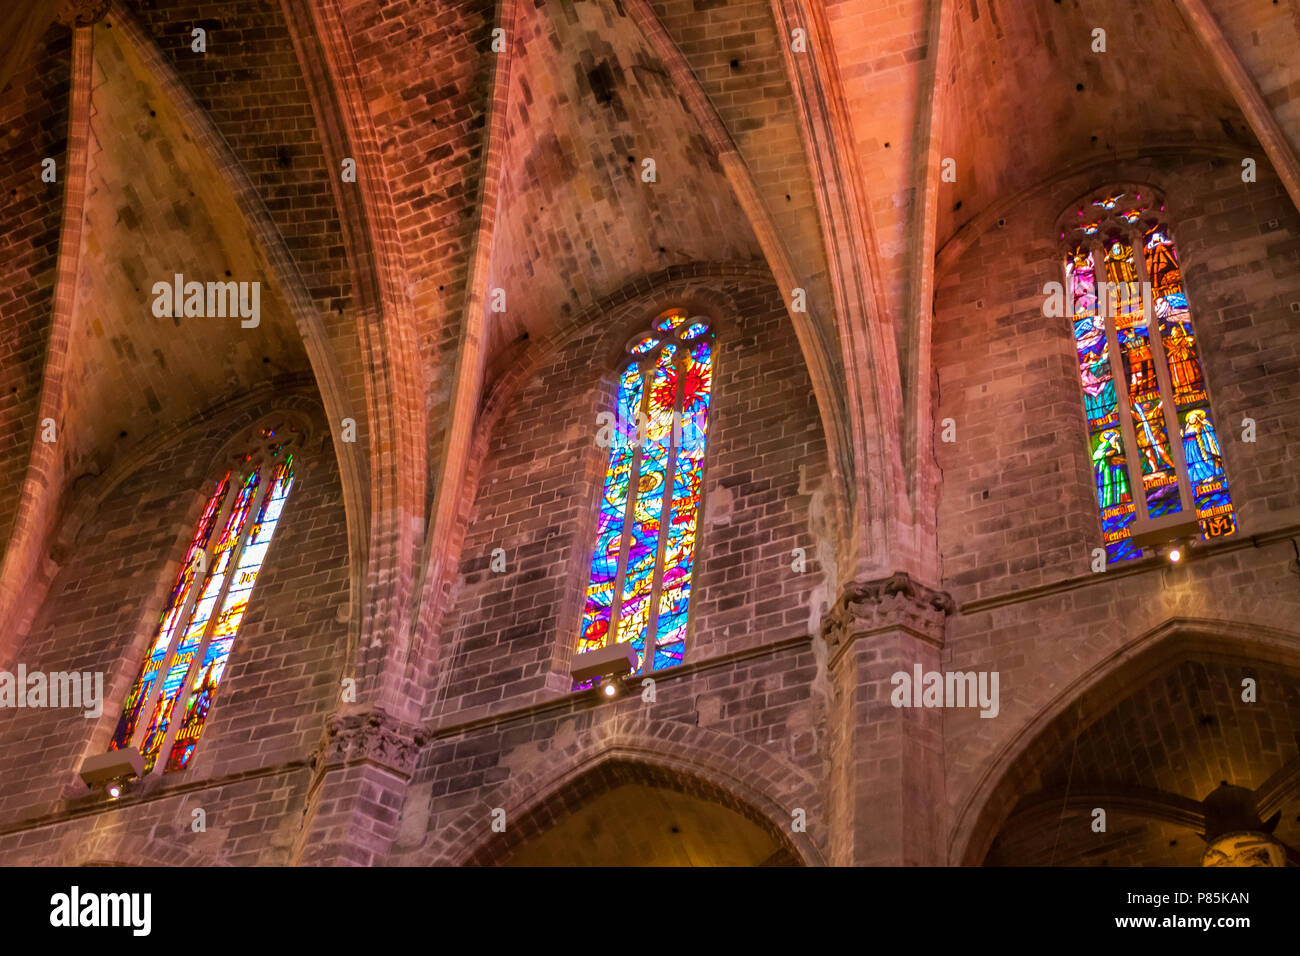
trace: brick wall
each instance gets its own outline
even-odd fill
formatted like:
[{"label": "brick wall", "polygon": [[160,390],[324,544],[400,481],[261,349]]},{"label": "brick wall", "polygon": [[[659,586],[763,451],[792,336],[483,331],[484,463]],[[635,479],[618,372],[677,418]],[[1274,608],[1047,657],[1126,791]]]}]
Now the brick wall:
[{"label": "brick wall", "polygon": [[[1123,666],[1122,648],[1138,645],[1170,619],[1206,622],[1226,637],[1293,630],[1300,606],[1287,540],[1252,547],[1248,537],[1291,527],[1297,516],[1295,461],[1300,452],[1300,338],[1289,303],[1300,299],[1300,219],[1263,163],[1259,183],[1242,184],[1239,162],[1188,159],[1116,170],[1116,180],[1153,182],[1166,190],[1169,219],[1181,260],[1240,527],[1239,548],[1202,555],[1175,569],[1159,562],[1092,575],[1091,550],[1100,546],[1100,527],[1068,320],[1042,317],[1043,283],[1063,280],[1051,224],[1073,198],[1110,181],[1103,172],[1064,182],[1052,197],[1032,197],[1005,211],[1006,226],[981,233],[940,278],[935,324],[936,428],[952,417],[957,441],[934,443],[943,478],[939,525],[946,586],[961,605],[948,626],[944,669],[999,671],[1002,713],[995,720],[956,710],[944,712],[948,803],[959,813],[1003,747],[1019,748],[1018,734],[1087,675]],[[1256,418],[1259,437],[1254,445],[1239,441],[1243,416]]]},{"label": "brick wall", "polygon": [[450,420],[451,385],[481,185],[485,116],[494,60],[489,50],[495,0],[426,3],[415,0],[381,3],[370,0],[342,0],[340,5],[367,106],[380,146],[405,268],[402,280],[416,317],[428,423],[428,448],[441,449],[443,422]]},{"label": "brick wall", "polygon": [[[323,313],[338,313],[348,303],[351,290],[338,214],[329,177],[340,175],[340,167],[325,156],[308,92],[279,3],[274,0],[231,0],[197,3],[161,3],[156,0],[133,0],[129,5],[142,20],[163,54],[222,133],[261,196],[302,273],[307,286]],[[197,27],[206,30],[206,52],[193,52],[191,31]]]},{"label": "brick wall", "polygon": [[[597,412],[612,409],[621,343],[657,313],[642,302],[627,305],[565,343],[513,399],[490,441],[461,557],[461,577],[440,636],[445,670],[436,713],[442,721],[479,712],[496,712],[568,689],[567,669],[575,643],[594,536],[594,514],[608,451],[595,445]],[[827,592],[809,513],[811,494],[825,480],[825,448],[809,382],[776,290],[730,279],[719,288],[734,308],[719,326],[705,471],[704,515],[692,603],[694,636],[689,661],[813,632]],[[507,571],[501,575],[489,569],[494,548],[504,549]],[[807,554],[807,571],[791,571],[796,546]]]},{"label": "brick wall", "polygon": [[1219,29],[1223,32],[1233,55],[1239,58],[1261,94],[1272,116],[1286,135],[1293,149],[1300,143],[1300,71],[1294,55],[1294,39],[1300,32],[1300,7],[1293,3],[1253,3],[1248,0],[1208,0],[1206,5]]},{"label": "brick wall", "polygon": [[[84,528],[67,564],[62,567],[17,657],[30,671],[103,671],[105,687],[104,716],[96,722],[71,709],[5,710],[0,728],[0,856],[8,861],[50,862],[90,852],[111,834],[122,834],[121,852],[137,863],[150,853],[191,854],[199,861],[286,863],[308,780],[305,760],[316,747],[326,715],[336,707],[346,629],[337,616],[347,600],[347,547],[341,496],[332,449],[318,438],[300,454],[294,488],[230,658],[217,699],[190,768],[176,775],[150,775],[138,791],[110,809],[103,797],[87,798],[76,773],[84,756],[107,744],[202,506],[203,468],[232,429],[213,427],[146,463],[108,498]],[[207,811],[207,835],[190,830],[190,810],[198,805]],[[22,820],[54,820],[53,825],[17,834]],[[213,784],[175,797],[175,787],[203,781]]]},{"label": "brick wall", "polygon": [[[1263,784],[1273,770],[1300,755],[1300,690],[1286,673],[1274,667],[1230,664],[1199,659],[1185,660],[1157,675],[1080,733],[1073,754],[1064,754],[1041,769],[1041,786],[1046,789],[1063,789],[1071,776],[1081,784],[1135,784],[1201,800],[1225,779],[1252,790]],[[1242,701],[1241,689],[1245,678],[1254,679],[1259,694],[1253,702]]]},{"label": "brick wall", "polygon": [[799,127],[797,103],[783,62],[782,44],[789,41],[777,33],[771,0],[730,0],[724,3],[707,3],[700,0],[653,0],[651,6],[691,69],[741,155],[781,239],[805,281],[813,308],[814,318],[831,319],[830,291],[825,277],[826,253],[816,212],[815,188],[808,176],[808,161]]},{"label": "brick wall", "polygon": [[[122,24],[94,28],[91,135],[83,224],[84,245],[79,257],[58,445],[69,480],[129,461],[143,443],[274,374],[309,373],[310,363],[285,296],[252,236],[241,204],[223,182],[221,163],[201,147],[182,113],[135,55]],[[259,322],[247,329],[235,318],[161,317],[153,314],[154,282],[170,282],[178,272],[191,281],[259,282]]]},{"label": "brick wall", "polygon": [[[0,465],[0,557],[7,546],[34,437],[49,328],[66,171],[66,145],[71,64],[71,33],[56,24],[48,31],[25,68],[0,95],[0,127],[6,134],[0,142],[0,291]],[[41,182],[41,161],[47,157],[56,160],[58,176],[56,183]]]},{"label": "brick wall", "polygon": [[[1092,549],[1100,546],[1100,528],[1069,321],[1042,316],[1044,283],[1065,281],[1051,224],[1061,209],[1091,184],[1076,178],[1044,200],[1028,200],[1006,211],[1006,226],[985,231],[938,279],[934,348],[937,373],[935,454],[943,474],[939,535],[946,584],[960,601],[1089,573]],[[1235,506],[1244,534],[1257,534],[1295,520],[1300,513],[1300,474],[1293,464],[1300,455],[1300,330],[1290,306],[1300,298],[1300,218],[1262,161],[1259,183],[1242,184],[1239,165],[1220,160],[1148,166],[1146,174],[1166,189],[1169,221],[1179,252]],[[1252,445],[1239,441],[1243,417],[1256,419],[1259,440]],[[956,442],[939,441],[944,418],[954,420]]]},{"label": "brick wall", "polygon": [[[816,653],[808,642],[794,640],[742,661],[682,665],[657,679],[656,700],[651,704],[634,695],[610,704],[594,703],[590,694],[567,698],[499,722],[448,730],[428,745],[410,785],[392,863],[402,865],[461,862],[491,844],[492,809],[505,809],[508,828],[542,808],[553,819],[581,803],[582,790],[569,788],[559,805],[549,798],[604,758],[626,756],[664,768],[678,789],[728,792],[733,804],[774,824],[793,840],[806,863],[824,858],[829,838],[825,762],[830,757],[823,726],[824,691],[815,678],[820,671]],[[805,812],[807,832],[791,831],[796,809]]]},{"label": "brick wall", "polygon": [[[489,352],[496,353],[526,332],[534,341],[543,331],[580,313],[593,301],[616,290],[629,276],[672,264],[711,260],[759,260],[759,248],[711,147],[668,75],[647,65],[656,62],[634,22],[618,4],[522,4],[513,56],[502,204],[491,280],[509,294],[510,309],[489,322]],[[642,181],[643,162],[647,157],[655,160],[655,182]]]}]

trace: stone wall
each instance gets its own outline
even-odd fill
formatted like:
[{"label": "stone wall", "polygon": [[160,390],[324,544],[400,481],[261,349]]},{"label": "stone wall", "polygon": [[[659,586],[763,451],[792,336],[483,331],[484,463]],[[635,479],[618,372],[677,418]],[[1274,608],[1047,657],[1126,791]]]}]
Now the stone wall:
[{"label": "stone wall", "polygon": [[[16,657],[30,671],[103,672],[105,695],[102,718],[93,719],[74,709],[7,710],[0,731],[0,854],[7,862],[76,863],[90,857],[120,862],[285,863],[298,826],[309,776],[307,761],[317,747],[326,717],[337,706],[346,632],[340,611],[346,611],[348,556],[342,504],[332,447],[320,436],[299,454],[294,486],[235,643],[212,712],[190,766],[181,772],[151,774],[116,804],[89,794],[76,773],[86,755],[107,749],[130,683],[134,680],[204,503],[203,482],[219,477],[204,468],[232,430],[227,422],[195,432],[156,455],[112,490],[83,528]],[[206,833],[191,830],[194,807],[206,812]]]}]

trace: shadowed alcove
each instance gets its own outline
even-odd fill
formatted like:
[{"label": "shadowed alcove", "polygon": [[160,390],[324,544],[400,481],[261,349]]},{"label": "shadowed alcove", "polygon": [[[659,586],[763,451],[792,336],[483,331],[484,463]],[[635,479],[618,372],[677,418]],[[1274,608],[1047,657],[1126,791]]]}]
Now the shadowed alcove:
[{"label": "shadowed alcove", "polygon": [[[1208,843],[1203,834],[1215,830],[1213,801],[1239,793],[1254,824],[1235,827],[1269,833],[1293,857],[1300,811],[1295,792],[1300,701],[1292,671],[1266,663],[1245,663],[1198,655],[1176,659],[1095,719],[1081,721],[1073,708],[1060,721],[1078,727],[1052,757],[1037,762],[1037,788],[1021,797],[992,844],[984,865],[1130,865],[1199,866]],[[1098,807],[1106,812],[1105,830],[1097,830]]]},{"label": "shadowed alcove", "polygon": [[466,861],[471,865],[632,866],[797,866],[803,864],[793,846],[772,822],[749,805],[709,782],[666,769],[624,760],[606,761],[556,790],[480,848]]}]

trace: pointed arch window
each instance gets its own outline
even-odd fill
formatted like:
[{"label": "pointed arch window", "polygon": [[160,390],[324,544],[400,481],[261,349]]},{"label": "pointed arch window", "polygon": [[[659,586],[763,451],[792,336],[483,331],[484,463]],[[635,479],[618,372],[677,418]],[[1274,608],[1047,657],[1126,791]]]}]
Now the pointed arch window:
[{"label": "pointed arch window", "polygon": [[1095,196],[1063,217],[1059,233],[1066,244],[1064,266],[1089,439],[1089,448],[1108,562],[1141,558],[1144,548],[1187,537],[1214,538],[1234,534],[1237,527],[1186,293],[1162,198],[1148,190],[1132,187]]},{"label": "pointed arch window", "polygon": [[635,651],[635,672],[644,673],[680,664],[685,654],[696,549],[713,366],[713,335],[707,320],[675,310],[660,317],[647,332],[633,338],[619,382],[617,403],[577,650],[580,654],[625,643]]},{"label": "pointed arch window", "polygon": [[165,773],[188,767],[217,695],[229,656],[294,481],[294,454],[303,437],[300,427],[286,420],[275,420],[254,430],[249,440],[241,444],[209,497],[197,524],[142,665],[130,689],[112,739],[110,751],[131,749],[141,756],[146,774],[163,758]]}]

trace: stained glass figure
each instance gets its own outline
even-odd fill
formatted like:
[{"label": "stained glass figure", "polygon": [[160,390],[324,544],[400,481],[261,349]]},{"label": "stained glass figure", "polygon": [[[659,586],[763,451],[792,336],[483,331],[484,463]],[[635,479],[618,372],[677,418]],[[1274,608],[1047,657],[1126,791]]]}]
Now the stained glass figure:
[{"label": "stained glass figure", "polygon": [[614,643],[629,643],[635,651],[639,673],[679,664],[684,655],[703,477],[703,465],[712,374],[712,343],[707,323],[673,311],[655,321],[653,334],[639,338],[629,349],[631,357],[619,380],[616,419],[602,494],[578,648],[581,653]]},{"label": "stained glass figure", "polygon": [[[1142,263],[1135,258],[1136,235],[1129,227],[1139,223],[1147,206],[1118,207],[1124,193],[1113,193],[1094,200],[1090,206],[1107,211],[1106,217],[1077,226],[1086,235],[1069,249],[1064,260],[1092,463],[1108,561],[1128,560],[1142,555],[1129,538],[1137,514],[1132,483],[1141,475],[1141,497],[1149,520],[1183,512],[1178,447],[1204,538],[1234,533],[1236,526],[1177,257],[1167,226],[1153,219],[1143,224]],[[1126,406],[1134,448],[1126,448],[1125,429],[1119,417]],[[1117,394],[1115,376],[1122,373],[1122,402]],[[1105,280],[1098,283],[1098,260]],[[1111,348],[1117,349],[1118,362],[1112,362]],[[1138,469],[1129,472],[1130,454]]]},{"label": "stained glass figure", "polygon": [[1203,536],[1207,538],[1229,535],[1236,531],[1236,522],[1210,406],[1189,309],[1176,251],[1167,225],[1152,219],[1147,225],[1144,244],[1147,270],[1150,277],[1154,310],[1168,365],[1173,402],[1182,433],[1182,447]]},{"label": "stained glass figure", "polygon": [[1104,541],[1108,561],[1124,561],[1141,555],[1128,538],[1135,512],[1121,434],[1118,425],[1118,405],[1111,368],[1104,316],[1099,312],[1093,252],[1080,245],[1065,259],[1070,291],[1075,344],[1084,396],[1092,463],[1095,476],[1098,505],[1101,511]]},{"label": "stained glass figure", "polygon": [[[293,481],[291,445],[298,439],[296,426],[260,428],[251,451],[237,455],[238,467],[225,475],[206,504],[143,665],[127,698],[109,749],[138,746],[149,773],[165,748],[170,748],[165,770],[180,770],[189,764],[254,586]],[[172,728],[177,700],[187,700],[178,727]],[[147,713],[148,720],[141,728],[140,717]]]},{"label": "stained glass figure", "polygon": [[1149,319],[1146,315],[1131,244],[1122,236],[1113,235],[1108,242],[1105,257],[1108,291],[1113,292],[1114,320],[1120,347],[1123,368],[1128,382],[1128,402],[1137,438],[1138,453],[1148,514],[1152,519],[1181,511],[1176,465],[1170,450],[1164,415],[1161,392],[1151,351]]},{"label": "stained glass figure", "polygon": [[[272,484],[262,499],[256,520],[246,537],[214,627],[208,637],[208,643],[198,669],[198,675],[186,706],[182,723],[177,732],[166,770],[183,769],[189,762],[206,719],[259,573],[293,482],[292,455],[288,455],[273,469]],[[271,472],[273,467],[267,464],[263,470]]]},{"label": "stained glass figure", "polygon": [[120,749],[130,744],[135,732],[141,710],[150,699],[152,689],[165,660],[180,619],[190,605],[189,598],[197,577],[205,571],[206,560],[202,558],[216,523],[218,512],[224,502],[231,475],[227,473],[209,499],[188,548],[176,582],[161,617],[160,623],[141,670],[129,692],[109,750]]}]

